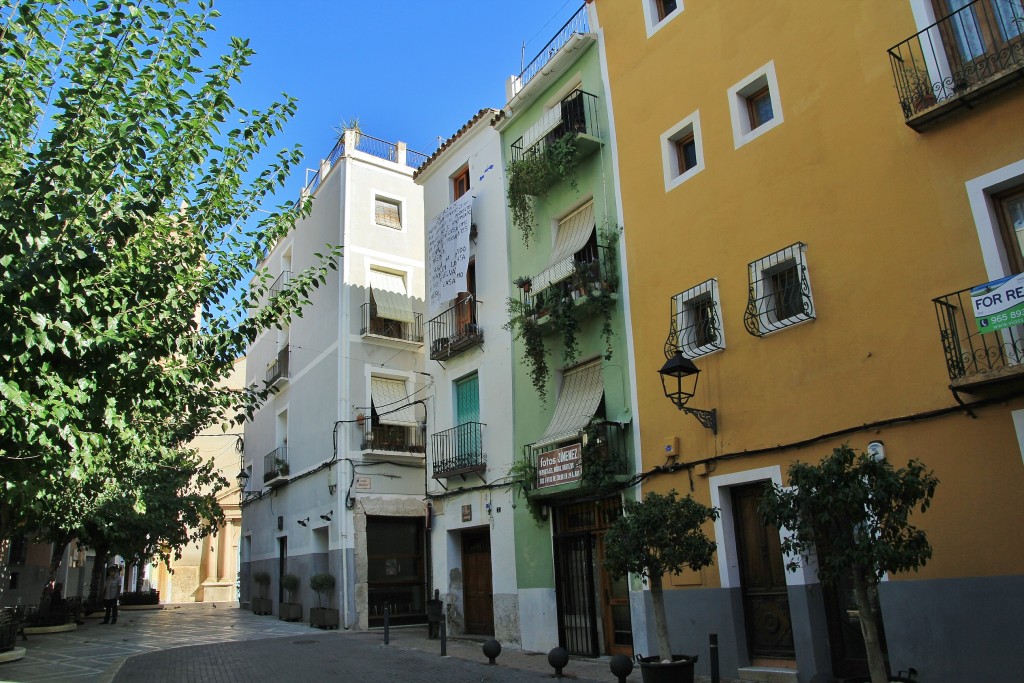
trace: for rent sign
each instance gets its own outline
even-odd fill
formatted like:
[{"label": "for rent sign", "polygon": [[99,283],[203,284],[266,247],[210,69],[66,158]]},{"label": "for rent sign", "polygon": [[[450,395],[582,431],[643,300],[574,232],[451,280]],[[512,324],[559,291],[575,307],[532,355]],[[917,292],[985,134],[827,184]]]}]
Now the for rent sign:
[{"label": "for rent sign", "polygon": [[978,330],[983,333],[991,332],[1024,323],[1024,274],[1019,274],[971,288],[971,295],[973,310]]},{"label": "for rent sign", "polygon": [[580,461],[581,457],[581,444],[577,443],[540,454],[538,461],[538,487],[553,486],[579,480],[581,475]]}]

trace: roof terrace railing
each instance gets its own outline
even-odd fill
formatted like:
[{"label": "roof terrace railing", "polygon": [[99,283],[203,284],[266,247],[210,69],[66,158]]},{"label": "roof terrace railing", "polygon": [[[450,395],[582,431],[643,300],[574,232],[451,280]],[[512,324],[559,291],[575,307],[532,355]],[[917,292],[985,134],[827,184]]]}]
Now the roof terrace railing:
[{"label": "roof terrace railing", "polygon": [[304,189],[307,194],[312,194],[320,185],[326,172],[342,157],[346,154],[346,147],[348,142],[349,151],[356,150],[383,159],[414,168],[421,166],[428,158],[427,154],[406,149],[403,143],[394,143],[370,136],[358,131],[347,129],[346,134],[338,140],[320,167],[307,182]]},{"label": "roof terrace railing", "polygon": [[585,3],[562,27],[555,35],[526,66],[520,74],[518,80],[520,89],[526,85],[570,39],[573,35],[579,33],[584,34],[589,32],[589,22]]}]

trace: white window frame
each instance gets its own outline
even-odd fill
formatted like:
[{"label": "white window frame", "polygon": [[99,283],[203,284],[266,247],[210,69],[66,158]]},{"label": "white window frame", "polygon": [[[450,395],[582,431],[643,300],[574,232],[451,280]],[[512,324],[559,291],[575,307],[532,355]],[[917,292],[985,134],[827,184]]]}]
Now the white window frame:
[{"label": "white window frame", "polygon": [[[370,207],[371,213],[370,219],[372,224],[392,230],[399,231],[404,231],[406,226],[405,215],[405,207],[403,199],[386,193],[375,191],[373,194],[373,200]],[[378,201],[383,202],[397,206],[398,210],[399,227],[395,227],[377,222],[376,208]]]},{"label": "white window frame", "polygon": [[[741,80],[728,89],[728,98],[734,138],[734,148],[737,149],[782,124],[784,119],[774,61],[770,61]],[[773,118],[756,128],[752,128],[747,106],[748,97],[767,86],[772,106]]]},{"label": "white window frame", "polygon": [[[751,280],[748,284],[753,286],[756,301],[767,300],[776,296],[775,291],[768,291],[771,286],[770,278],[776,273],[786,269],[787,264],[792,263],[797,271],[797,277],[806,277],[808,290],[807,296],[810,301],[812,314],[808,316],[790,316],[780,319],[774,314],[779,306],[767,306],[765,311],[758,312],[759,324],[764,336],[815,320],[813,295],[806,258],[806,245],[801,245],[795,253],[785,258],[781,258],[790,246],[758,259],[755,263],[753,274],[747,273]],[[783,324],[786,322],[798,318],[802,318],[791,323]],[[780,258],[772,262],[775,256]]]},{"label": "white window frame", "polygon": [[988,280],[993,281],[1009,275],[1011,270],[1002,237],[997,207],[991,196],[1024,183],[1024,158],[1015,162],[973,179],[968,180],[965,184],[969,202],[980,244]]},{"label": "white window frame", "polygon": [[[671,191],[694,176],[705,168],[700,121],[700,112],[697,110],[671,127],[660,136],[660,145],[662,150],[663,174],[666,192]],[[680,163],[677,142],[690,134],[693,135],[696,154],[696,164],[685,172],[679,173]]]},{"label": "white window frame", "polygon": [[659,19],[659,15],[658,6],[659,0],[641,0],[644,15],[647,37],[650,38],[658,31],[666,25],[672,20],[681,15],[684,9],[684,0],[677,0],[677,8],[673,11],[666,15],[663,19]]},{"label": "white window frame", "polygon": [[[710,300],[713,305],[716,316],[719,321],[723,320],[718,288],[717,278],[712,278],[700,284],[674,296],[673,301],[675,321],[679,335],[692,323],[692,303],[701,300]],[[724,324],[717,329],[718,338],[717,343],[704,345],[691,349],[684,348],[677,337],[676,344],[683,356],[692,359],[698,358],[724,349],[726,345],[724,335]]]}]

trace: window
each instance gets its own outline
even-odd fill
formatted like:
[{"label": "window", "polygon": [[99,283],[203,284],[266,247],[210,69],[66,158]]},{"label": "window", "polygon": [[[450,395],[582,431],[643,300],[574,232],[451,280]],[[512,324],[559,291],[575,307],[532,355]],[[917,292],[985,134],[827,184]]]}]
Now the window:
[{"label": "window", "polygon": [[453,200],[457,200],[467,192],[470,188],[470,180],[468,165],[452,177]]},{"label": "window", "polygon": [[774,61],[765,65],[730,88],[728,94],[734,137],[734,144],[737,149],[784,122]]},{"label": "window", "polygon": [[397,201],[377,196],[375,199],[375,222],[379,225],[395,229],[402,229],[401,216],[401,204]]},{"label": "window", "polygon": [[664,26],[667,22],[680,14],[683,9],[683,0],[642,0],[643,4],[643,9],[648,37],[650,37]]},{"label": "window", "polygon": [[744,317],[745,326],[750,335],[761,336],[815,318],[805,258],[806,246],[800,242],[749,264],[748,269],[749,297]]},{"label": "window", "polygon": [[26,563],[28,544],[28,538],[24,535],[20,534],[9,538],[9,545],[7,562],[7,566],[23,565]]},{"label": "window", "polygon": [[676,187],[704,169],[699,111],[697,111],[677,123],[667,131],[661,135],[661,141],[663,160],[663,172],[666,192]]},{"label": "window", "polygon": [[672,317],[668,347],[678,349],[685,357],[694,359],[725,347],[716,279],[710,279],[673,297],[672,302]]},{"label": "window", "polygon": [[998,216],[1005,249],[1012,274],[1024,273],[1024,186],[1018,186],[993,198],[998,211]]}]

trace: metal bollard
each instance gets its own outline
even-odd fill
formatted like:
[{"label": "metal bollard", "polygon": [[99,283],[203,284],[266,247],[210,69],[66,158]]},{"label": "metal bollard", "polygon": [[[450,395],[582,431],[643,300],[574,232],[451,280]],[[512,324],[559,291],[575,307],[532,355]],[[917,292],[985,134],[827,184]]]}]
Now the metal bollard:
[{"label": "metal bollard", "polygon": [[442,618],[439,624],[439,634],[441,646],[440,656],[447,656],[446,651],[446,619]]},{"label": "metal bollard", "polygon": [[387,645],[389,644],[390,636],[389,632],[390,626],[390,617],[389,608],[385,605],[383,614],[384,618],[384,644]]},{"label": "metal bollard", "polygon": [[719,660],[718,635],[713,633],[709,635],[710,643],[710,667],[711,683],[720,683]]}]

